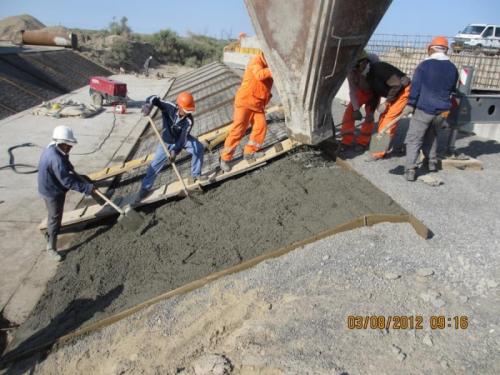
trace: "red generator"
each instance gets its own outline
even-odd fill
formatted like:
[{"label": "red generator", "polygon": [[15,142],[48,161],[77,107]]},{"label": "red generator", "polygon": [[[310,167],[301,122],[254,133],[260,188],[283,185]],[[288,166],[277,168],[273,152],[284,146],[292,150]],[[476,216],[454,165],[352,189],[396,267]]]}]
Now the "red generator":
[{"label": "red generator", "polygon": [[89,93],[92,99],[93,104],[98,107],[102,107],[103,104],[126,104],[127,98],[127,84],[108,78],[99,76],[94,76],[90,78],[90,84]]}]

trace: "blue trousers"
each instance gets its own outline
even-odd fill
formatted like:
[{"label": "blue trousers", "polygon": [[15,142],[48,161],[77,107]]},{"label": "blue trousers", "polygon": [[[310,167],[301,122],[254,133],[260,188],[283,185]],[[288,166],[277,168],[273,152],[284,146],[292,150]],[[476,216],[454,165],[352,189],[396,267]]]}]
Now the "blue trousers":
[{"label": "blue trousers", "polygon": [[[158,174],[161,171],[168,159],[161,144],[158,144],[153,161],[152,161],[142,182],[141,189],[144,190],[149,190],[151,189]],[[204,148],[202,144],[195,138],[189,135],[184,148],[188,153],[192,155],[191,168],[191,174],[193,178],[200,176],[203,164]],[[174,145],[172,144],[166,144],[169,151],[173,149]]]}]

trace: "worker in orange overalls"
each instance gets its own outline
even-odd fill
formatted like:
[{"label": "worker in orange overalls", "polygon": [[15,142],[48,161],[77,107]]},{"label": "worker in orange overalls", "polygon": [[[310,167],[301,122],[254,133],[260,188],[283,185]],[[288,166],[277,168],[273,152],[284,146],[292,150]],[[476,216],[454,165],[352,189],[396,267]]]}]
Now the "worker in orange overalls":
[{"label": "worker in orange overalls", "polygon": [[[390,126],[393,120],[402,115],[409,98],[411,81],[409,77],[391,64],[384,62],[371,63],[367,62],[363,68],[363,73],[374,95],[370,106],[373,111],[376,107],[380,115],[378,129],[379,134],[384,131],[386,127]],[[365,161],[375,161],[384,157],[388,150],[369,154]],[[395,135],[397,127],[397,121],[387,132],[392,139]],[[385,102],[380,103],[377,108],[377,104],[382,97],[386,98]]]},{"label": "worker in orange overalls", "polygon": [[[379,61],[378,55],[370,54],[363,50],[356,60],[356,64],[349,73],[348,78],[350,102],[345,110],[340,131],[342,136],[340,151],[344,151],[356,143],[356,150],[363,150],[369,145],[374,126],[374,118],[372,109],[368,104],[373,100],[373,94],[367,81],[362,69],[366,63],[375,63]],[[364,104],[366,115],[365,120],[361,125],[360,134],[355,138],[355,122],[363,119],[360,109]]]},{"label": "worker in orange overalls", "polygon": [[221,158],[220,167],[224,172],[228,172],[232,169],[229,164],[238,145],[245,134],[248,127],[251,123],[252,128],[248,142],[244,148],[244,159],[254,159],[263,156],[263,152],[259,152],[266,136],[267,126],[264,110],[271,98],[271,93],[273,82],[272,74],[267,64],[264,54],[260,51],[249,63],[244,73],[241,85],[235,97],[233,121],[221,153]]}]

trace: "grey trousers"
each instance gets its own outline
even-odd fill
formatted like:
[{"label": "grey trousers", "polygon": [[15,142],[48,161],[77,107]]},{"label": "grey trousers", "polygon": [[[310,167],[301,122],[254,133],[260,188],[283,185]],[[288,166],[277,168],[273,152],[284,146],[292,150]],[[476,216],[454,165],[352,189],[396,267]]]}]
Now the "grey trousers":
[{"label": "grey trousers", "polygon": [[406,147],[406,158],[405,169],[415,169],[417,166],[417,162],[420,150],[422,150],[429,163],[437,163],[437,135],[438,129],[444,120],[440,115],[431,115],[417,109],[411,119],[405,141]]},{"label": "grey trousers", "polygon": [[64,207],[65,199],[65,194],[52,198],[44,198],[45,204],[48,212],[47,227],[47,240],[48,244],[47,248],[55,250],[57,249],[57,237],[60,230]]}]

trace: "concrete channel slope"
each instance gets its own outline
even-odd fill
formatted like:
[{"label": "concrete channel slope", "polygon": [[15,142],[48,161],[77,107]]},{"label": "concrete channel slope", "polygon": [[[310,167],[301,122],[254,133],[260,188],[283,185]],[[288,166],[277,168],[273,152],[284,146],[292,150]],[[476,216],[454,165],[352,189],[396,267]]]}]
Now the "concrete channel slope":
[{"label": "concrete channel slope", "polygon": [[31,50],[26,52],[14,53],[7,49],[5,53],[0,46],[0,119],[4,118],[59,96],[76,90],[88,84],[90,76],[97,75],[110,76],[112,72],[77,53],[66,49]]},{"label": "concrete channel slope", "polygon": [[[13,150],[15,162],[37,166],[41,150],[49,143],[53,128],[59,125],[67,125],[73,128],[79,143],[72,151],[71,159],[77,170],[84,174],[102,169],[110,164],[125,160],[137,139],[147,125],[140,113],[140,105],[147,96],[153,93],[164,95],[170,86],[171,80],[144,79],[130,75],[112,76],[127,83],[131,102],[127,114],[113,114],[113,107],[105,107],[104,111],[91,118],[56,118],[32,115],[30,109],[0,120],[0,134],[1,144],[0,165],[10,164],[7,148],[26,143],[33,143],[34,147],[24,147]],[[3,240],[0,246],[1,261],[0,308],[9,320],[22,323],[38,300],[45,287],[47,281],[55,271],[56,265],[43,255],[43,239],[36,227],[47,214],[42,200],[37,195],[36,174],[19,174],[10,169],[0,170],[1,201],[0,206],[0,234]],[[69,99],[91,104],[87,85],[66,95],[58,97],[57,100]],[[70,193],[67,198],[66,209],[73,209],[81,199],[81,195]],[[65,64],[73,64],[71,59]],[[34,170],[24,168],[19,171]]]}]

